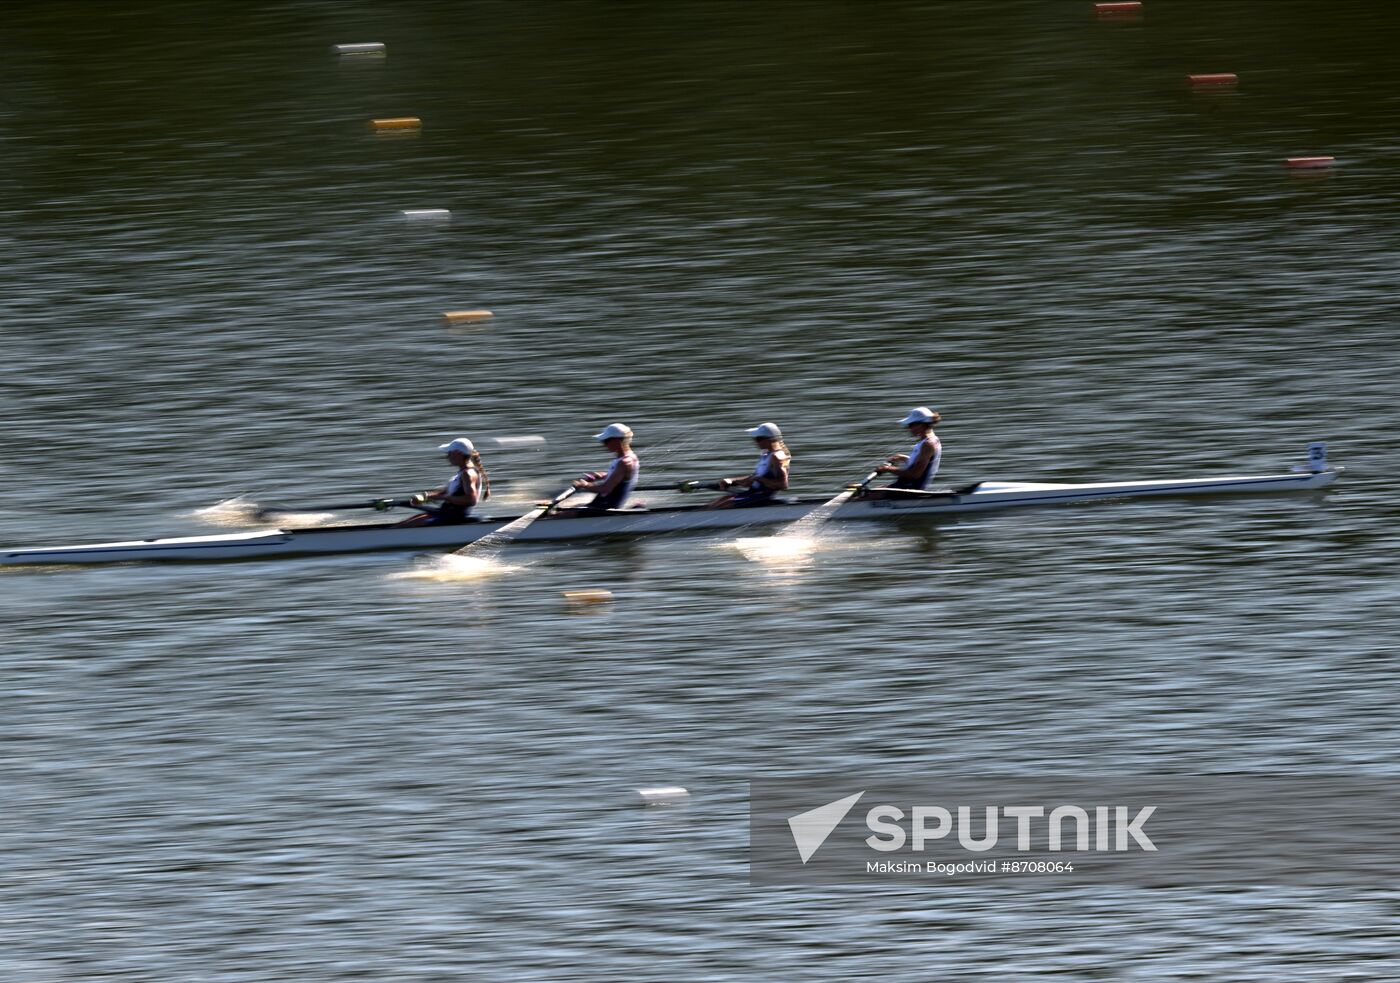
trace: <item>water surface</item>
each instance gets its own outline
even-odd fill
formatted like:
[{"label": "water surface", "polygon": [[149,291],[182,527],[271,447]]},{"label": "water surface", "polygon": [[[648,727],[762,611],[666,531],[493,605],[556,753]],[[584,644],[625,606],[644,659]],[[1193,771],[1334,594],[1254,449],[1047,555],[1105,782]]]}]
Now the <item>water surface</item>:
[{"label": "water surface", "polygon": [[[510,512],[603,460],[588,435],[617,418],[635,427],[649,478],[711,477],[751,466],[744,428],[772,418],[789,434],[800,491],[831,494],[908,441],[896,421],[917,403],[943,411],[944,479],[1082,480],[1278,472],[1323,438],[1349,471],[1329,496],[1106,504],[841,530],[804,564],[764,565],[715,534],[509,550],[510,576],[456,580],[411,579],[412,555],[6,573],[2,577],[5,781],[0,963],[13,980],[692,979],[1376,979],[1397,975],[1394,891],[1135,891],[759,890],[746,886],[746,786],[755,773],[1395,773],[1396,510],[1384,484],[1395,463],[1398,14],[1386,5],[1180,1],[1127,20],[1096,20],[1088,3],[32,4],[11,9],[0,65],[0,238],[6,255],[0,345],[0,539],[7,547],[208,531],[195,511],[232,496],[308,504],[415,490],[445,478],[434,447],[451,436],[547,435],[546,449],[488,452],[493,477],[539,481],[501,489]],[[641,811],[630,790],[660,783],[691,788],[687,809]],[[420,135],[376,137],[367,119],[419,115]],[[1192,92],[1187,72],[1238,71],[1237,88]],[[383,59],[337,59],[333,43],[385,41]],[[1290,173],[1285,156],[1335,154],[1329,173]],[[440,312],[481,307],[493,320],[447,330]],[[402,222],[409,208],[451,208],[448,224]],[[612,604],[571,606],[563,591],[611,590]]]}]

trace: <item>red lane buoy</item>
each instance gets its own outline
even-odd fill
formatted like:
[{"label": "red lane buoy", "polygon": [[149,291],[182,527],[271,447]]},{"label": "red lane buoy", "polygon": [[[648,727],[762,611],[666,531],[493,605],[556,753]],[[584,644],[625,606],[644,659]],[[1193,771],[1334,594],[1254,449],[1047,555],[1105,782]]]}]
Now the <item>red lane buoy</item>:
[{"label": "red lane buoy", "polygon": [[1125,2],[1101,2],[1093,4],[1095,11],[1099,13],[1128,13],[1140,11],[1143,5],[1139,0],[1125,0]]},{"label": "red lane buoy", "polygon": [[1296,169],[1319,169],[1333,167],[1336,162],[1336,158],[1331,156],[1312,156],[1306,157],[1287,158],[1284,162],[1285,166]]},{"label": "red lane buoy", "polygon": [[1187,78],[1189,83],[1194,86],[1214,86],[1233,85],[1238,82],[1238,76],[1233,73],[1210,73],[1206,74],[1189,74]]}]

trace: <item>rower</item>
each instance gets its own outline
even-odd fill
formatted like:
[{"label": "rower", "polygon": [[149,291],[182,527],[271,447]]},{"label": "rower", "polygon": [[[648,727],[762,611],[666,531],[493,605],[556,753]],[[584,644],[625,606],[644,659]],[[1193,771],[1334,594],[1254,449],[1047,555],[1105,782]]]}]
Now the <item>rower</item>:
[{"label": "rower", "polygon": [[578,509],[565,511],[603,511],[622,508],[637,483],[641,471],[638,456],[630,449],[633,432],[626,424],[614,423],[605,428],[593,438],[603,444],[615,457],[606,473],[591,473],[573,482],[573,486],[576,490],[593,492],[595,497],[586,505]]},{"label": "rower", "polygon": [[415,494],[409,501],[418,506],[430,501],[440,503],[437,509],[417,515],[398,524],[402,526],[415,525],[459,524],[468,521],[471,510],[480,502],[490,497],[490,483],[479,454],[470,439],[460,437],[438,447],[457,470],[447,483],[436,489]]},{"label": "rower", "polygon": [[940,413],[923,406],[911,410],[901,422],[918,441],[909,453],[893,455],[887,459],[887,463],[877,466],[875,472],[895,475],[894,481],[886,488],[912,490],[925,490],[938,470],[941,458],[941,443],[932,428],[941,421]]},{"label": "rower", "polygon": [[791,457],[778,426],[770,422],[766,422],[746,431],[747,435],[754,439],[761,453],[752,473],[734,478],[723,478],[718,483],[722,491],[733,487],[741,489],[713,501],[705,507],[712,509],[753,507],[769,504],[775,494],[788,488]]}]

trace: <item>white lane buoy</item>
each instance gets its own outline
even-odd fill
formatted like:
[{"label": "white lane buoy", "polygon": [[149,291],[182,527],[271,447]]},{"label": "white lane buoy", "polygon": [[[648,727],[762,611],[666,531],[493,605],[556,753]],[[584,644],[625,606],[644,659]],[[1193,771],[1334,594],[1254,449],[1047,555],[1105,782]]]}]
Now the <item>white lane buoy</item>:
[{"label": "white lane buoy", "polygon": [[450,209],[436,208],[437,209],[408,209],[399,211],[402,218],[409,220],[422,221],[447,220],[451,217]]},{"label": "white lane buoy", "polygon": [[574,606],[583,606],[605,604],[613,600],[615,596],[608,590],[600,588],[596,589],[589,589],[566,591],[561,593],[567,603]]},{"label": "white lane buoy", "polygon": [[353,43],[334,45],[334,51],[338,54],[345,55],[368,54],[385,54],[385,43]]},{"label": "white lane buoy", "polygon": [[521,435],[519,436],[495,437],[487,438],[488,441],[498,447],[505,448],[541,447],[547,443],[546,438],[541,435]]},{"label": "white lane buoy", "polygon": [[657,806],[683,804],[689,799],[690,795],[687,789],[677,786],[657,787],[643,788],[635,790],[643,806]]}]

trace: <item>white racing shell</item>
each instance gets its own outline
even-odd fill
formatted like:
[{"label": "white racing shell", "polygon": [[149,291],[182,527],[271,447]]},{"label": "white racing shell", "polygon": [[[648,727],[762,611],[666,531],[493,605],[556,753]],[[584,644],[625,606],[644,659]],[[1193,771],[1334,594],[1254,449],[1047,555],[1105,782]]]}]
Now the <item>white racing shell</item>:
[{"label": "white racing shell", "polygon": [[[0,551],[0,565],[93,563],[139,561],[204,561],[389,550],[455,549],[480,539],[517,517],[484,518],[458,525],[401,527],[384,523],[263,531]],[[978,511],[1145,497],[1313,491],[1327,487],[1338,477],[1338,470],[1306,471],[1277,475],[1069,484],[1014,482],[984,482],[958,490],[913,491],[854,498],[840,506],[831,517],[837,521],[951,515]],[[766,506],[731,510],[711,510],[696,506],[650,509],[627,509],[595,513],[562,511],[532,523],[519,536],[520,541],[554,541],[720,529],[793,522],[826,502],[823,498],[779,499]]]}]

